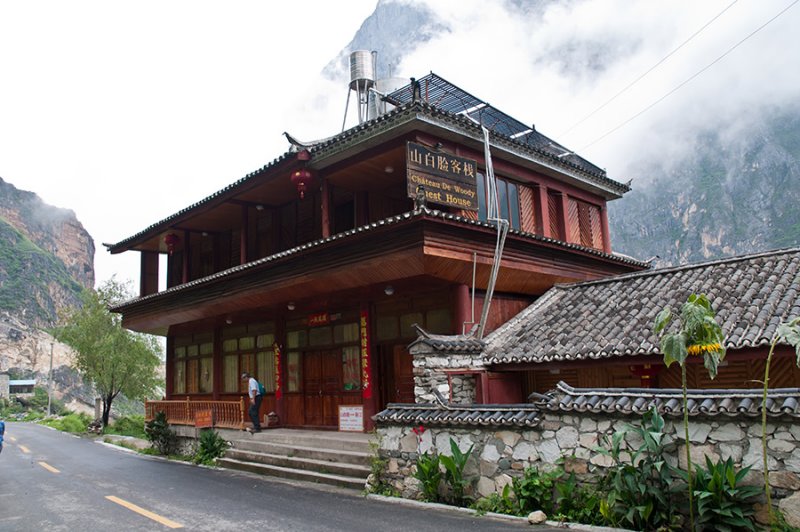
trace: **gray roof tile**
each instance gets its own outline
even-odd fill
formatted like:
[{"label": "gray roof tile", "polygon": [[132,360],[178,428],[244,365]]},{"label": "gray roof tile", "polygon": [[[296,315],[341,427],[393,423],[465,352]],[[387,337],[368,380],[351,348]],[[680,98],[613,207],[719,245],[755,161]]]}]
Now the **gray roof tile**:
[{"label": "gray roof tile", "polygon": [[625,355],[659,355],[658,340],[652,332],[652,324],[657,313],[668,304],[677,312],[691,293],[707,293],[725,334],[727,349],[763,346],[770,343],[778,324],[800,315],[800,249],[796,248],[725,259],[702,263],[627,274],[602,280],[556,286],[511,320],[486,337],[485,359],[491,364],[606,358]]}]

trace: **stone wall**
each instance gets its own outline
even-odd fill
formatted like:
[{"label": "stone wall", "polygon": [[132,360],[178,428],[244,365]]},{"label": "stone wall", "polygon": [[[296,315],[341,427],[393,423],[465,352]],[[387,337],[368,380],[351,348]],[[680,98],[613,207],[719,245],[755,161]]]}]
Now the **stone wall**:
[{"label": "stone wall", "polygon": [[[419,484],[413,476],[417,455],[434,451],[441,454],[451,455],[449,440],[452,436],[463,452],[475,445],[466,473],[473,478],[471,494],[477,498],[500,492],[527,467],[552,468],[559,458],[565,458],[565,470],[586,478],[612,464],[610,458],[593,451],[602,435],[609,436],[628,423],[640,423],[638,418],[603,415],[546,415],[537,427],[522,429],[495,427],[446,427],[430,426],[419,436],[412,431],[412,426],[385,425],[377,427],[380,442],[379,455],[387,461],[384,479],[406,498],[420,498]],[[714,459],[732,457],[738,466],[753,466],[746,481],[755,485],[763,483],[763,462],[760,437],[761,431],[760,418],[739,419],[714,417],[690,420],[691,451],[694,463],[704,463],[704,454]],[[784,499],[783,506],[797,506],[800,501],[800,426],[791,419],[769,422],[769,467],[774,500]],[[685,446],[681,419],[667,419],[665,430],[668,447],[667,461],[685,469]],[[629,437],[623,446],[636,449],[640,443]],[[791,501],[785,498],[794,495]]]},{"label": "stone wall", "polygon": [[[415,386],[415,399],[417,403],[427,403],[436,402],[433,390],[437,390],[444,398],[449,400],[452,396],[454,402],[461,404],[475,403],[475,379],[471,376],[457,376],[458,371],[480,370],[485,367],[480,353],[457,353],[449,352],[443,353],[422,341],[411,345],[409,350],[413,358],[413,370]],[[458,389],[451,391],[448,373],[458,379]]]}]

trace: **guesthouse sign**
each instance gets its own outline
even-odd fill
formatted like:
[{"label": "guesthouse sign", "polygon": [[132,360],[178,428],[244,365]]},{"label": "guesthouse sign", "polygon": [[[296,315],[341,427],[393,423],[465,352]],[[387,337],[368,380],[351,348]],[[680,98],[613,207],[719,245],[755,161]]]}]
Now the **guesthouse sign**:
[{"label": "guesthouse sign", "polygon": [[406,155],[407,181],[407,190],[409,198],[416,198],[419,192],[424,191],[426,202],[455,207],[460,209],[478,211],[477,188],[477,161],[438,151],[416,143],[408,142]]}]

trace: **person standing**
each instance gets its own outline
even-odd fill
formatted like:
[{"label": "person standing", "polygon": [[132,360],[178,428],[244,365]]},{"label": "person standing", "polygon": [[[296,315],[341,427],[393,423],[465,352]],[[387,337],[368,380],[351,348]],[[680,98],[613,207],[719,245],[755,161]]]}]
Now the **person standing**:
[{"label": "person standing", "polygon": [[5,425],[4,421],[0,420],[0,452],[2,452],[4,437]]},{"label": "person standing", "polygon": [[262,393],[262,388],[258,381],[247,372],[243,372],[241,376],[242,380],[248,380],[248,393],[250,402],[250,406],[248,412],[253,425],[252,429],[248,429],[251,433],[256,433],[261,431],[259,416],[260,408],[263,397]]}]

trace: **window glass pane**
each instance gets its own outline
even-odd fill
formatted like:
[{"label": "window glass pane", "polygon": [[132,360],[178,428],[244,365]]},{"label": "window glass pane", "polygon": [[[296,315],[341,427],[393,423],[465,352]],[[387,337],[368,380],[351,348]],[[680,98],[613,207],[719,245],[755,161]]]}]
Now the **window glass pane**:
[{"label": "window glass pane", "polygon": [[377,340],[388,340],[397,338],[399,334],[398,325],[398,320],[396,316],[382,316],[377,318],[376,328]]},{"label": "window glass pane", "polygon": [[[439,309],[435,310],[427,311],[426,331],[436,334],[450,334],[452,330],[450,320],[450,312],[446,309]],[[462,332],[458,330],[457,333]]]},{"label": "window glass pane", "polygon": [[310,346],[330,345],[332,342],[332,328],[328,326],[324,327],[313,328],[308,331],[308,341]]},{"label": "window glass pane", "polygon": [[335,325],[334,330],[334,341],[336,344],[345,343],[351,343],[358,342],[360,338],[359,323],[352,323],[350,324]]},{"label": "window glass pane", "polygon": [[226,355],[223,360],[223,378],[224,384],[223,391],[227,393],[235,393],[239,391],[239,386],[240,374],[238,370],[238,355]]},{"label": "window glass pane", "polygon": [[420,326],[424,326],[423,317],[422,313],[408,313],[400,316],[400,333],[402,338],[412,337],[416,336],[416,332],[412,327],[413,324],[417,324]]},{"label": "window glass pane", "polygon": [[198,346],[196,345],[191,345],[187,347],[187,356],[192,357],[196,357],[198,354]]},{"label": "window glass pane", "polygon": [[256,354],[256,361],[258,369],[258,374],[257,378],[264,386],[267,392],[274,392],[275,390],[274,351],[261,351]]},{"label": "window glass pane", "polygon": [[300,331],[292,331],[287,333],[287,347],[291,348],[295,348],[304,347],[306,344],[306,333],[305,329]]},{"label": "window glass pane", "polygon": [[177,394],[181,394],[185,393],[185,361],[182,360],[175,363],[174,379],[173,384],[173,393]]},{"label": "window glass pane", "polygon": [[253,349],[255,346],[255,337],[244,337],[239,339],[239,349],[244,350]]},{"label": "window glass pane", "polygon": [[509,221],[512,228],[516,229],[520,229],[521,226],[520,221],[519,197],[517,185],[512,183],[508,183],[508,192],[509,214]]},{"label": "window glass pane", "polygon": [[344,347],[342,351],[343,375],[343,387],[345,391],[352,391],[360,389],[360,350],[359,346],[352,346],[348,347]]},{"label": "window glass pane", "polygon": [[257,337],[256,347],[261,348],[269,348],[273,346],[274,340],[274,334],[262,334]]},{"label": "window glass pane", "polygon": [[177,358],[181,358],[185,357],[186,353],[186,348],[184,347],[176,347],[175,350],[175,357]]},{"label": "window glass pane", "polygon": [[486,192],[485,185],[485,181],[484,177],[482,173],[478,173],[477,176],[478,209],[478,216],[479,220],[486,221],[487,219]]},{"label": "window glass pane", "polygon": [[287,355],[287,384],[286,382],[287,392],[298,392],[300,389],[300,352],[289,352]]},{"label": "window glass pane", "polygon": [[507,183],[501,179],[497,179],[498,199],[499,212],[500,218],[508,220],[509,218]]},{"label": "window glass pane", "polygon": [[198,359],[194,359],[190,359],[187,361],[186,372],[186,389],[187,393],[198,393],[198,374],[199,366]]},{"label": "window glass pane", "polygon": [[208,342],[206,343],[200,344],[199,348],[200,352],[200,355],[209,355],[213,354],[213,344],[212,342]]},{"label": "window glass pane", "polygon": [[238,340],[236,339],[228,339],[223,342],[223,351],[226,352],[233,352],[238,350]]},{"label": "window glass pane", "polygon": [[[255,364],[255,355],[253,354],[240,355],[240,372],[247,372],[253,375],[257,375]],[[248,381],[242,380],[240,377],[239,381],[240,385],[240,392],[244,393],[248,393]]]},{"label": "window glass pane", "polygon": [[199,393],[211,393],[213,390],[213,359],[209,357],[199,359],[200,364],[199,385]]}]

